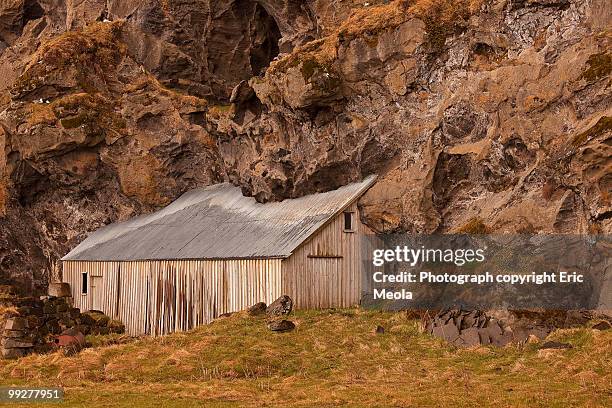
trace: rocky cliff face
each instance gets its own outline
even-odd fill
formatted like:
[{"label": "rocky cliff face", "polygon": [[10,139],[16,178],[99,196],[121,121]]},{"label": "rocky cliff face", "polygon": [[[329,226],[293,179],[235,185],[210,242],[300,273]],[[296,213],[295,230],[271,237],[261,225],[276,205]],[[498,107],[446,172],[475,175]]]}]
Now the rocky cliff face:
[{"label": "rocky cliff face", "polygon": [[229,180],[262,202],[332,189],[375,172],[380,180],[361,201],[366,223],[378,231],[445,232],[611,232],[610,199],[612,188],[610,51],[612,11],[607,0],[430,0],[396,1],[267,0],[105,1],[9,0],[0,6],[0,272],[39,285],[57,270],[57,258],[99,226],[158,208],[193,187]]}]

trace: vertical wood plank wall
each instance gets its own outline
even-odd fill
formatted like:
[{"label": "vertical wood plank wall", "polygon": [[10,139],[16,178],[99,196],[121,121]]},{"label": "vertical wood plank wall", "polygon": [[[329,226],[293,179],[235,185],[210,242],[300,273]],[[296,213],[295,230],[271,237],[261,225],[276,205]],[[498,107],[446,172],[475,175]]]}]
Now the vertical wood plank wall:
[{"label": "vertical wood plank wall", "polygon": [[344,215],[340,213],[325,226],[297,249],[290,257],[282,261],[282,293],[290,296],[294,300],[296,308],[315,309],[334,307],[350,307],[358,304],[361,296],[362,262],[364,258],[363,251],[365,242],[364,237],[372,232],[368,227],[361,223],[358,205],[354,203],[344,211],[353,211],[354,232],[344,232]]},{"label": "vertical wood plank wall", "polygon": [[[128,333],[136,335],[142,334],[161,335],[176,331],[184,331],[209,322],[224,313],[242,310],[260,301],[270,303],[281,295],[281,259],[276,259],[248,260],[190,260],[117,262],[63,261],[63,281],[71,285],[75,306],[83,310],[91,310],[96,304],[106,314],[123,322]],[[89,282],[91,286],[91,276],[101,276],[102,290],[95,290],[103,299],[93,299],[91,289],[87,295],[82,295],[82,272],[90,273]]]}]

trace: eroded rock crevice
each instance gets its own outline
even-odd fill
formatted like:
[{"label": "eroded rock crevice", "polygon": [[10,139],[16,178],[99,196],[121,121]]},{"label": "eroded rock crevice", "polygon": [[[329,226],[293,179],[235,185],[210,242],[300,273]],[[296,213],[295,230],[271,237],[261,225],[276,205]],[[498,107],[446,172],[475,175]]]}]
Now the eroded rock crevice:
[{"label": "eroded rock crevice", "polygon": [[232,2],[215,16],[208,35],[208,66],[210,75],[214,78],[214,96],[221,101],[228,101],[233,87],[243,80],[263,74],[271,62],[279,54],[279,41],[282,36],[277,23],[261,4],[251,0],[239,0]]}]

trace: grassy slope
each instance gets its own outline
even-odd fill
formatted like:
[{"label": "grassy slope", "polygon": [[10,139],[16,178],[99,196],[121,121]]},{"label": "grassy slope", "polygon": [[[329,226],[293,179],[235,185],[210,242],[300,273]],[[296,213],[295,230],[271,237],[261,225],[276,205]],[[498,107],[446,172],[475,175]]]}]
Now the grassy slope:
[{"label": "grassy slope", "polygon": [[[589,329],[560,330],[552,334],[550,338],[573,343],[574,349],[538,351],[536,345],[529,344],[524,347],[453,349],[436,339],[418,333],[416,320],[407,320],[404,314],[341,310],[299,312],[291,318],[299,325],[293,333],[278,334],[267,331],[264,319],[245,317],[242,313],[187,333],[89,349],[72,358],[59,355],[30,356],[17,361],[0,361],[0,385],[33,385],[62,386],[66,388],[67,406],[131,407],[260,406],[427,406],[445,407],[522,406],[528,407],[607,406],[612,405],[611,380],[612,331],[600,332]],[[386,334],[376,335],[372,331],[378,323],[386,328]]]}]

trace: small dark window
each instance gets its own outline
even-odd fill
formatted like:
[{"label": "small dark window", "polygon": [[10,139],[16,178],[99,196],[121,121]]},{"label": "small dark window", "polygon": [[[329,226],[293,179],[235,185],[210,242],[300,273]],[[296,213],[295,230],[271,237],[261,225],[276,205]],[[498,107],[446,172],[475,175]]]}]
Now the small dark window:
[{"label": "small dark window", "polygon": [[347,232],[352,232],[354,231],[353,220],[353,212],[344,212],[344,231]]},{"label": "small dark window", "polygon": [[87,272],[83,272],[82,275],[82,294],[84,294],[84,295],[88,294],[88,274]]}]

